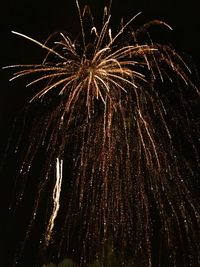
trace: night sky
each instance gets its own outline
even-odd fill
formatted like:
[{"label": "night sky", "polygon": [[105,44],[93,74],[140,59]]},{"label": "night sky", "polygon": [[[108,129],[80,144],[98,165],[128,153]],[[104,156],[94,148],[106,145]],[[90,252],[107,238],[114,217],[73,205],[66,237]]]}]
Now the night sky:
[{"label": "night sky", "polygon": [[[26,64],[40,62],[44,54],[40,47],[22,38],[11,33],[12,30],[28,35],[43,43],[47,37],[53,32],[61,30],[65,31],[74,36],[79,32],[79,23],[77,10],[75,0],[58,0],[54,1],[40,0],[31,1],[19,0],[8,0],[2,2],[0,7],[1,13],[0,19],[1,31],[0,67],[15,64]],[[164,21],[174,28],[172,32],[162,28],[156,32],[159,41],[172,44],[176,51],[187,55],[195,65],[200,74],[200,20],[198,4],[197,0],[184,1],[178,0],[141,0],[137,1],[133,0],[113,0],[111,25],[117,29],[122,16],[125,22],[138,12],[142,11],[142,13],[135,21],[136,27],[152,19],[159,19]],[[0,70],[0,82],[1,86],[0,103],[0,121],[1,125],[0,136],[0,152],[1,158],[4,154],[5,145],[7,142],[9,133],[15,116],[30,97],[30,95],[25,88],[25,83],[23,79],[18,80],[10,83],[8,80],[12,75],[12,70]],[[107,1],[103,0],[80,0],[80,5],[88,4],[90,6],[95,18],[97,18],[97,24],[101,22],[103,7]],[[1,202],[4,216],[6,216],[8,198],[11,184],[6,174],[3,174],[1,182]],[[2,265],[1,260],[1,249],[0,251],[0,267],[11,267]]]},{"label": "night sky", "polygon": [[[39,47],[22,38],[11,33],[12,30],[28,35],[42,42],[53,32],[61,30],[67,31],[72,36],[76,36],[79,31],[79,23],[75,1],[71,0],[51,2],[46,0],[40,1],[19,1],[9,0],[1,3],[1,14],[0,18],[1,24],[1,39],[0,62],[1,66],[23,63],[38,63],[44,54]],[[199,10],[197,6],[197,1],[166,0],[162,1],[156,0],[142,0],[138,1],[130,0],[119,1],[113,0],[111,25],[117,29],[122,16],[125,21],[129,19],[138,12],[142,11],[142,13],[135,21],[136,27],[152,19],[159,19],[165,21],[173,28],[173,32],[158,27],[157,34],[159,40],[173,45],[178,52],[186,53],[199,70],[200,62],[199,44],[200,42],[199,31],[200,27]],[[23,104],[28,94],[23,88],[24,82],[18,81],[9,84],[8,80],[13,73],[9,70],[1,70],[1,92],[0,103],[1,133],[3,144],[5,142],[9,126],[15,113]],[[97,24],[101,21],[102,11],[106,1],[85,1],[80,1],[80,5],[89,4],[96,19],[97,17]]]}]

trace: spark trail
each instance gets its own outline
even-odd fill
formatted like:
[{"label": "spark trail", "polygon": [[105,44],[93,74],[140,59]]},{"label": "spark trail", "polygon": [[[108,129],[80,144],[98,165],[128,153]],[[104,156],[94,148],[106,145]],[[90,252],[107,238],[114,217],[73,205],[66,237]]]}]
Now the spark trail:
[{"label": "spark trail", "polygon": [[49,220],[48,226],[47,228],[46,235],[45,239],[47,243],[48,245],[48,243],[51,239],[52,232],[54,227],[55,220],[57,216],[60,205],[60,197],[62,181],[62,172],[63,172],[62,168],[63,164],[63,160],[61,160],[58,158],[57,157],[56,164],[56,179],[54,188],[53,193],[53,208],[50,219]]}]

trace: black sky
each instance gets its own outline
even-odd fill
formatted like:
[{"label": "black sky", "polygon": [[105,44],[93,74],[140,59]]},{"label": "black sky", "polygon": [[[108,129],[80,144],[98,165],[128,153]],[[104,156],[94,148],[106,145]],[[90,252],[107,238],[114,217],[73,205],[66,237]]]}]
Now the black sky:
[{"label": "black sky", "polygon": [[[1,2],[0,9],[1,13],[0,18],[1,32],[0,67],[8,65],[24,63],[38,63],[44,55],[39,47],[22,38],[11,33],[12,30],[28,35],[42,42],[52,33],[63,29],[74,36],[80,31],[77,10],[75,0],[58,0],[54,1],[44,0],[27,1],[23,0],[8,0]],[[121,16],[126,21],[141,10],[142,14],[133,22],[138,26],[152,19],[161,19],[173,27],[173,32],[161,29],[160,36],[164,41],[173,45],[178,52],[184,52],[189,55],[200,71],[200,21],[198,4],[198,0],[137,0],[112,0],[112,27],[118,27]],[[2,152],[3,147],[7,141],[7,137],[14,117],[26,100],[28,96],[24,81],[7,82],[12,75],[12,70],[0,70],[0,82],[1,86],[0,101],[0,121],[1,125],[0,138],[0,152]],[[82,7],[86,4],[90,6],[93,13],[99,23],[101,19],[104,6],[109,0],[79,0]]]},{"label": "black sky", "polygon": [[[80,31],[76,0],[58,0],[54,1],[40,0],[31,1],[19,0],[9,0],[1,2],[0,8],[1,14],[0,18],[1,32],[0,67],[14,64],[39,63],[44,55],[39,47],[24,39],[11,33],[12,30],[28,35],[42,42],[52,33],[56,31],[63,30],[74,36]],[[173,32],[163,29],[158,30],[158,39],[167,43],[171,43],[178,52],[184,52],[189,55],[200,72],[200,21],[198,4],[197,0],[184,1],[180,0],[112,0],[112,27],[117,28],[122,17],[126,21],[142,10],[142,14],[133,22],[137,27],[150,20],[155,19],[160,19],[172,26]],[[0,101],[0,120],[1,126],[0,137],[0,155],[3,155],[3,149],[8,139],[8,134],[11,128],[15,115],[29,98],[28,92],[25,88],[25,82],[23,79],[12,82],[7,81],[12,77],[12,70],[0,70],[0,82],[1,86]],[[98,25],[101,21],[103,9],[108,0],[79,0],[81,8],[86,4],[90,6]]]},{"label": "black sky", "polygon": [[[58,30],[64,30],[75,35],[79,30],[79,25],[75,0],[65,0],[49,1],[45,0],[25,1],[8,0],[2,2],[0,7],[1,13],[0,19],[1,25],[1,39],[0,62],[1,66],[16,63],[24,62],[27,57],[27,63],[31,60],[33,56],[40,56],[40,49],[31,44],[25,40],[11,34],[11,30],[13,30],[26,34],[42,41],[46,39],[49,34]],[[183,51],[192,56],[195,63],[200,65],[200,55],[199,51],[200,37],[200,23],[198,1],[194,0],[189,1],[175,0],[113,0],[112,7],[112,25],[118,25],[121,17],[127,20],[141,10],[142,13],[135,23],[143,23],[151,19],[160,19],[165,21],[171,25],[174,30],[166,40],[172,43],[178,51]],[[86,4],[90,5],[95,16],[99,21],[101,18],[103,7],[109,0],[79,0],[81,6]],[[1,75],[1,82],[7,83],[4,79],[9,71],[4,71]],[[4,95],[6,92],[0,92]]]},{"label": "black sky", "polygon": [[[28,35],[42,42],[53,32],[61,30],[65,30],[75,36],[79,31],[79,23],[77,10],[75,0],[58,0],[54,1],[48,0],[36,0],[34,1],[16,0],[1,1],[0,8],[1,13],[0,20],[1,29],[0,52],[0,68],[7,65],[25,63],[40,62],[43,55],[40,48],[24,39],[11,33],[12,30]],[[113,27],[118,26],[122,16],[125,21],[140,11],[143,13],[137,18],[136,22],[138,26],[152,19],[160,19],[172,26],[173,32],[168,33],[161,30],[161,39],[173,45],[177,51],[184,52],[189,55],[199,71],[200,73],[200,20],[198,4],[198,0],[119,0],[113,0],[112,7],[112,23]],[[12,75],[12,70],[0,70],[0,121],[1,125],[0,136],[0,154],[1,156],[14,118],[16,113],[24,103],[27,97],[26,93],[27,91],[22,88],[26,85],[24,81],[8,82]],[[101,0],[79,0],[82,7],[86,4],[90,5],[94,15],[99,22],[102,16],[103,6],[109,1]],[[5,186],[9,183],[4,182]]]},{"label": "black sky", "polygon": [[[25,1],[8,0],[1,2],[0,8],[1,14],[0,18],[1,32],[0,67],[8,65],[24,63],[38,63],[44,55],[39,47],[24,39],[11,33],[12,30],[28,35],[42,42],[52,33],[56,31],[63,30],[69,32],[72,36],[76,36],[80,29],[77,10],[75,0],[63,0],[49,1],[45,0]],[[126,21],[141,10],[142,14],[133,22],[138,26],[152,19],[160,19],[172,26],[173,30],[172,32],[160,29],[160,37],[164,42],[171,43],[178,52],[184,52],[191,57],[198,70],[200,70],[200,19],[199,14],[198,1],[194,0],[187,1],[177,0],[113,0],[112,7],[112,26],[117,28],[120,22],[121,16]],[[1,126],[0,137],[0,152],[2,152],[15,115],[24,104],[28,96],[24,81],[7,82],[12,75],[12,70],[0,70],[0,81],[1,85],[0,102],[0,120]],[[95,18],[100,22],[102,17],[103,7],[109,0],[79,0],[82,7],[86,4],[90,6]]]},{"label": "black sky", "polygon": [[[1,26],[1,35],[0,66],[15,64],[36,62],[40,60],[41,54],[41,49],[28,41],[12,34],[11,30],[26,34],[40,41],[44,41],[48,37],[50,33],[61,30],[65,30],[75,36],[79,31],[79,24],[77,10],[75,0],[65,0],[49,1],[45,0],[25,1],[8,0],[1,3],[1,14],[0,18]],[[127,20],[140,11],[143,13],[137,18],[135,22],[137,26],[152,19],[158,19],[163,20],[172,26],[174,32],[160,31],[165,42],[173,44],[177,51],[184,52],[192,57],[192,59],[197,66],[200,66],[200,54],[199,50],[200,42],[200,23],[198,1],[194,0],[189,1],[173,0],[113,0],[112,7],[112,23],[113,27],[118,26],[121,17]],[[5,114],[13,113],[19,106],[18,101],[25,96],[23,91],[15,89],[15,83],[8,83],[8,78],[11,76],[12,72],[8,70],[1,71],[1,88],[0,109],[1,119],[6,123],[7,119]],[[79,0],[81,6],[89,4],[95,16],[99,22],[102,16],[103,7],[109,0]]]}]

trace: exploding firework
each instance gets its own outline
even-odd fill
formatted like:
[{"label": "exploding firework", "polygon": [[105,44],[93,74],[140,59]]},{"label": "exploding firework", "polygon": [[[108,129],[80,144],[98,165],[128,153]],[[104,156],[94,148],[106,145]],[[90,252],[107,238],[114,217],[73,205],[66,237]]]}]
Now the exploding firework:
[{"label": "exploding firework", "polygon": [[[9,66],[19,69],[11,80],[21,77],[32,77],[27,86],[34,86],[34,94],[24,110],[23,130],[14,151],[20,156],[19,169],[15,187],[16,205],[12,204],[12,209],[21,210],[29,197],[31,203],[25,226],[26,231],[21,249],[17,256],[18,266],[23,266],[23,256],[27,251],[27,244],[33,235],[35,225],[41,224],[36,236],[36,255],[39,266],[42,258],[58,260],[64,257],[72,258],[80,266],[86,266],[97,260],[101,266],[110,266],[106,255],[110,249],[117,259],[118,266],[197,266],[200,262],[199,230],[200,222],[200,207],[192,191],[189,180],[195,177],[193,168],[178,142],[176,135],[190,146],[194,164],[200,166],[192,130],[192,114],[186,103],[187,94],[199,98],[198,88],[191,82],[189,68],[176,51],[167,45],[162,45],[152,41],[149,32],[149,26],[158,25],[171,29],[166,23],[154,20],[135,30],[132,24],[138,14],[126,23],[121,22],[120,30],[113,35],[110,26],[110,7],[105,7],[101,30],[94,26],[94,18],[87,6],[82,13],[77,0],[81,29],[81,35],[73,41],[66,33],[62,32],[51,35],[44,44],[20,33],[12,32],[41,46],[47,53],[41,64]],[[172,89],[174,80],[179,82],[176,90]],[[174,105],[173,98],[177,98],[180,105]],[[26,197],[32,185],[32,196]],[[90,22],[90,31],[87,30]]]}]

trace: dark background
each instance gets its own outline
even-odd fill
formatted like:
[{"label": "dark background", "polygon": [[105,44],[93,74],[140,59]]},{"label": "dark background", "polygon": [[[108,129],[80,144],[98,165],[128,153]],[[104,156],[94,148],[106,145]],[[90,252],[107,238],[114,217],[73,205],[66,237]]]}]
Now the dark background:
[{"label": "dark background", "polygon": [[[71,36],[75,36],[80,32],[78,15],[75,0],[58,0],[54,1],[40,0],[31,1],[19,0],[8,0],[0,3],[0,12],[1,10],[0,22],[1,28],[0,39],[0,67],[13,64],[40,63],[44,55],[43,51],[36,45],[22,38],[11,33],[12,30],[28,35],[43,43],[47,37],[53,32],[61,30],[67,31]],[[115,30],[118,27],[121,17],[126,21],[141,10],[142,14],[133,22],[138,26],[152,19],[160,19],[171,25],[174,31],[161,30],[159,34],[161,41],[172,44],[178,52],[187,54],[200,72],[200,54],[199,50],[200,44],[200,20],[198,4],[198,0],[192,0],[188,1],[182,0],[120,0],[113,0],[112,7],[112,20],[111,24]],[[25,86],[25,80],[17,80],[13,82],[8,81],[12,76],[12,70],[7,69],[5,70],[0,70],[0,121],[0,154],[2,159],[4,151],[13,122],[14,117],[28,100],[30,95]],[[103,8],[107,1],[103,0],[79,0],[82,7],[87,3],[90,7],[99,25],[102,17]],[[1,181],[1,203],[4,209],[4,214],[6,214],[7,204],[7,195],[10,189],[9,178],[5,174],[0,177]],[[10,168],[13,168],[12,163]],[[1,266],[5,267],[11,266]]]},{"label": "dark background", "polygon": [[[28,35],[42,42],[53,32],[60,30],[64,30],[71,34],[71,36],[76,36],[80,29],[77,10],[75,0],[63,0],[49,1],[45,0],[25,1],[8,0],[1,2],[0,8],[1,14],[0,19],[1,31],[0,35],[1,39],[0,43],[1,47],[0,52],[0,67],[13,64],[36,63],[41,62],[44,52],[36,45],[22,38],[11,33],[12,30]],[[164,21],[172,27],[174,31],[162,30],[158,31],[161,41],[172,44],[178,52],[184,52],[191,57],[192,62],[200,69],[200,55],[199,51],[200,41],[200,23],[198,1],[194,0],[187,1],[177,0],[125,0],[121,1],[117,0],[113,0],[112,7],[112,20],[111,25],[115,30],[119,24],[121,16],[126,21],[141,10],[142,14],[135,20],[136,27],[152,19],[159,19]],[[0,70],[0,100],[1,144],[0,148],[2,152],[13,118],[18,110],[22,107],[28,96],[28,92],[24,88],[26,82],[22,80],[11,82],[7,82],[12,76],[12,70]],[[103,7],[108,1],[102,0],[79,0],[82,7],[86,4],[90,5],[95,18],[97,18],[97,25],[101,22]]]},{"label": "dark background", "polygon": [[[1,2],[0,7],[1,14],[0,19],[1,31],[0,36],[1,40],[0,43],[1,47],[0,52],[0,67],[7,65],[25,63],[40,62],[43,54],[40,48],[24,39],[11,33],[11,30],[26,34],[42,42],[47,38],[49,34],[58,30],[65,30],[75,36],[79,31],[79,24],[77,10],[75,0],[63,0],[49,1],[45,0],[25,1],[8,0]],[[200,41],[200,23],[198,1],[194,0],[187,1],[177,0],[125,0],[121,1],[117,0],[113,0],[112,7],[112,24],[114,28],[119,24],[121,16],[127,20],[140,11],[143,13],[135,20],[136,26],[155,18],[163,20],[173,27],[173,32],[160,30],[160,32],[164,37],[164,41],[172,43],[176,50],[190,55],[199,70],[200,68],[200,55],[199,51]],[[0,81],[1,86],[0,99],[1,145],[6,141],[7,134],[14,115],[24,102],[27,94],[23,89],[24,83],[19,81],[9,83],[8,80],[12,74],[12,70],[1,70]],[[89,4],[99,23],[102,17],[103,7],[108,1],[102,0],[80,0],[80,5]]]}]

